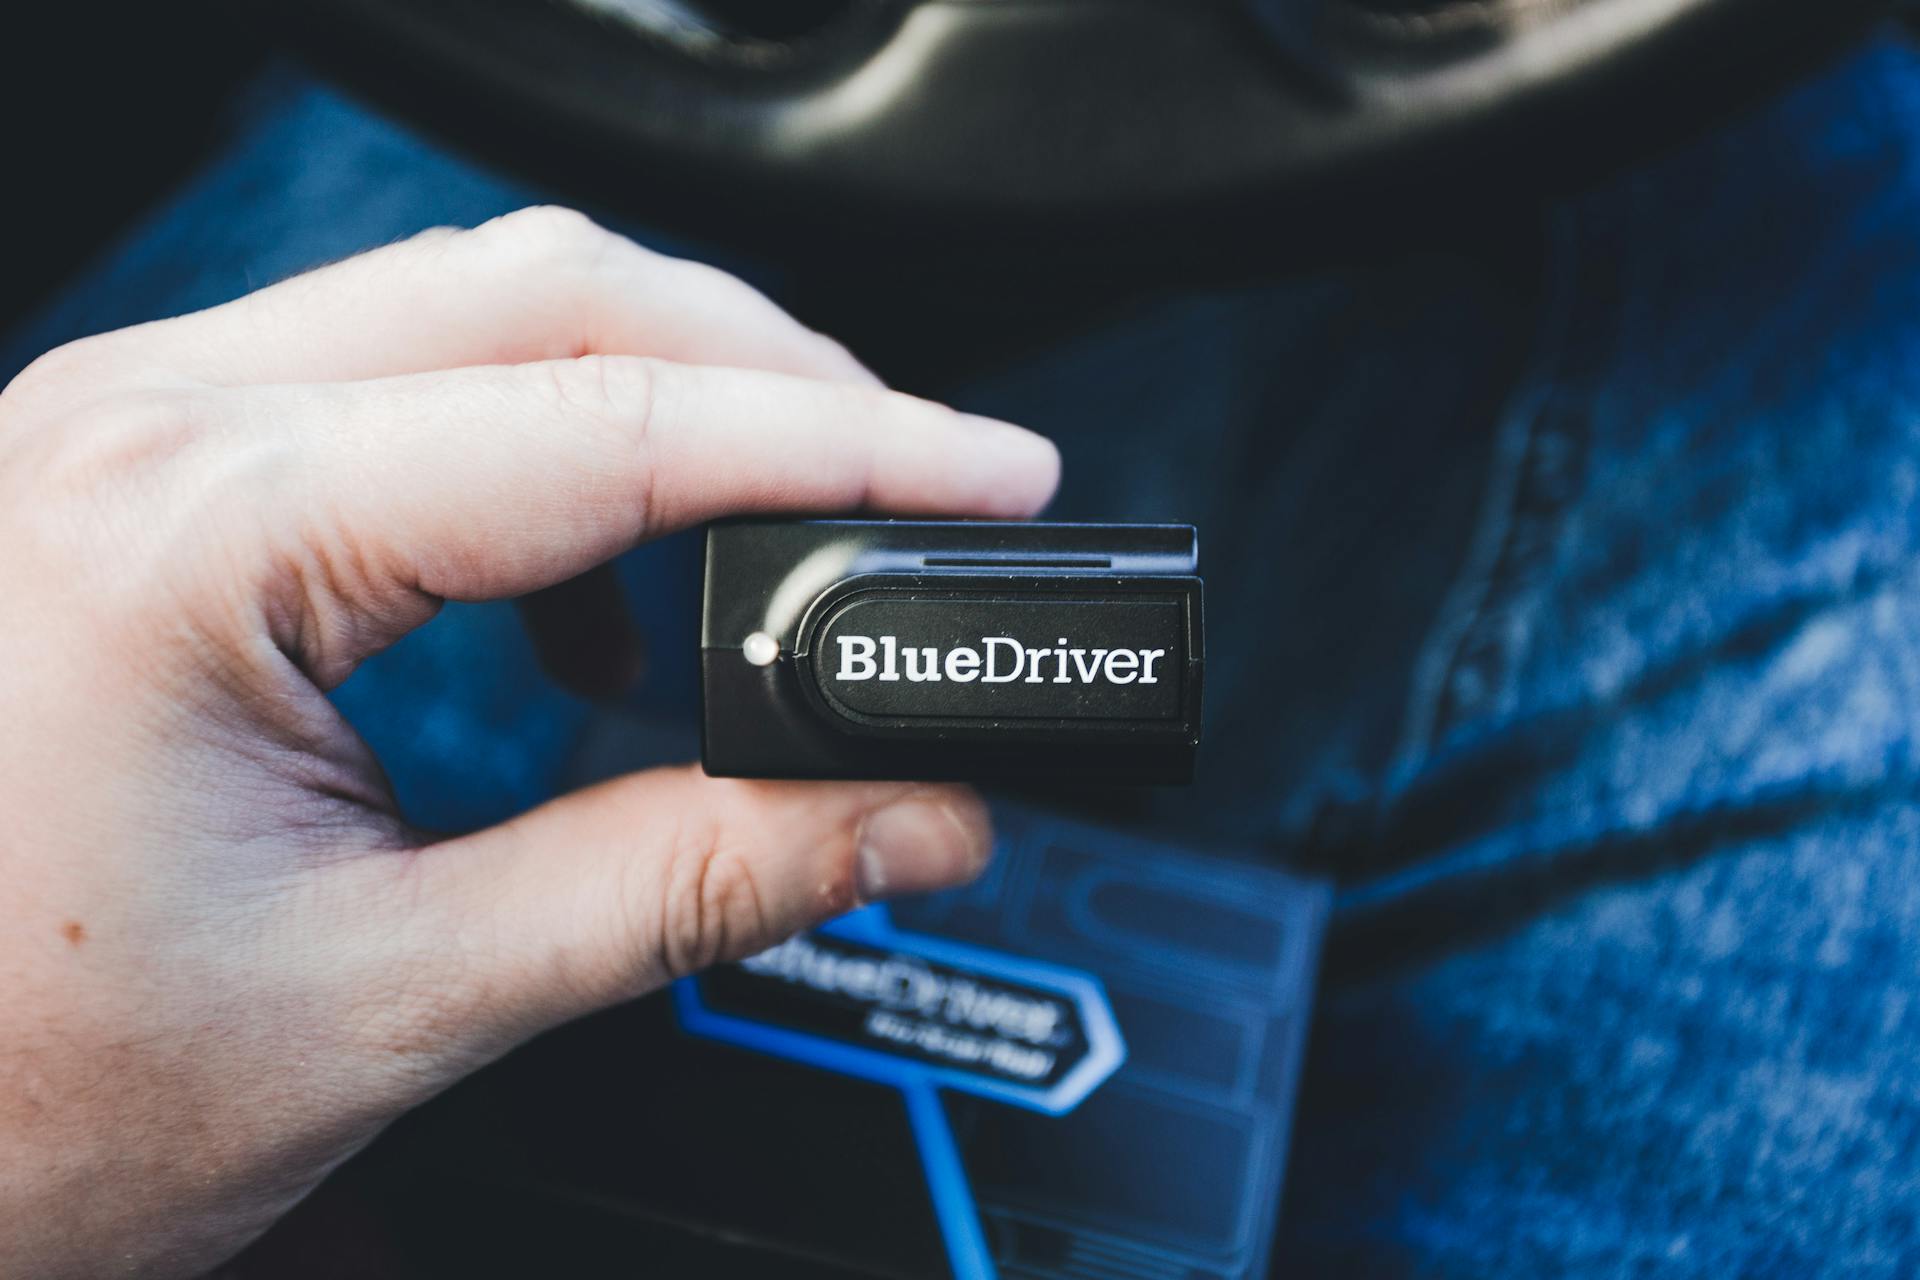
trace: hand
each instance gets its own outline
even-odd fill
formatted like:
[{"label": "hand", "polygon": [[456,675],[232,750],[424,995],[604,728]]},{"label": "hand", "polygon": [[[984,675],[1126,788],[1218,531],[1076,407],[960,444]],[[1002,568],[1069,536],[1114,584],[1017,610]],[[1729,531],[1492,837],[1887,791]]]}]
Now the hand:
[{"label": "hand", "polygon": [[846,353],[721,272],[653,255],[565,211],[529,210],[470,231],[434,231],[198,314],[92,338],[49,353],[0,394],[0,1229],[0,1275],[192,1274],[237,1251],[396,1115],[540,1030],[770,942],[876,895],[944,887],[977,872],[989,844],[982,807],[963,789],[891,784],[773,784],[710,780],[693,767],[638,774],[566,797],[490,831],[435,841],[399,816],[378,764],[325,697],[361,661],[432,617],[442,601],[513,597],[571,578],[646,538],[731,512],[853,510],[1005,516],[1031,514],[1051,495],[1058,457],[1040,437],[880,389]]}]

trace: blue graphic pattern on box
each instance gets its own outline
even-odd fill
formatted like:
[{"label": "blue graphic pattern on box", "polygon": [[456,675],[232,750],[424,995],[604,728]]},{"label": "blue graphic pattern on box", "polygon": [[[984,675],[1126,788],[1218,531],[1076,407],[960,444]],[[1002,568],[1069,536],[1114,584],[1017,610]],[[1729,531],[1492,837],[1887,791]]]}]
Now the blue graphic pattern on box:
[{"label": "blue graphic pattern on box", "polygon": [[984,877],[966,889],[846,917],[822,931],[967,965],[1098,995],[1126,1035],[1124,1059],[1077,1073],[1097,1085],[1040,1095],[762,1024],[716,1016],[702,1005],[696,982],[681,983],[675,993],[684,1026],[702,1034],[902,1088],[957,1277],[1004,1273],[1050,1280],[1256,1277],[1266,1272],[1290,1131],[1292,1102],[1328,896],[1326,886],[1258,866],[1208,859],[1090,826],[1004,809],[996,813],[1003,846]]},{"label": "blue graphic pattern on box", "polygon": [[1050,1279],[1265,1276],[1291,1129],[1293,1100],[1329,896],[1325,885],[1265,867],[1208,858],[1075,822],[998,810],[1004,851],[982,879],[966,889],[899,905],[894,916],[903,926],[1073,965],[1098,973],[1127,1038],[1128,1058],[1113,1078],[1070,1115],[1052,1121],[954,1096],[945,1100],[995,1256],[1008,1273]]}]

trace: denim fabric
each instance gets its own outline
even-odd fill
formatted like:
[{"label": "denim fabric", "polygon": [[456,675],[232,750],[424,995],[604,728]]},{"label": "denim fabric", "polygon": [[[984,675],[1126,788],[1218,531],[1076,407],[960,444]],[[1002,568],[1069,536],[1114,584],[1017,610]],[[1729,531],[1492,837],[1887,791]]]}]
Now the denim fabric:
[{"label": "denim fabric", "polygon": [[1500,429],[1491,499],[1465,572],[1424,653],[1400,757],[1380,788],[1375,827],[1355,852],[1376,870],[1345,890],[1301,1118],[1282,1253],[1311,1271],[1357,1265],[1434,1274],[1914,1275],[1920,1268],[1920,1073],[1913,1052],[1920,981],[1920,811],[1914,806],[1920,659],[1920,570],[1914,562],[1920,422],[1920,77],[1906,49],[1880,48],[1748,122],[1560,209],[1540,344]]},{"label": "denim fabric", "polygon": [[[1920,814],[1913,801],[1920,691],[1920,581],[1914,565],[1920,387],[1920,61],[1887,43],[1737,124],[1556,206],[1539,234],[1491,254],[1399,251],[1257,287],[1146,303],[982,380],[939,392],[1054,434],[1068,462],[1058,516],[1196,520],[1209,588],[1208,746],[1192,790],[1071,798],[1158,831],[1334,864],[1345,881],[1322,986],[1277,1252],[1280,1274],[1897,1276],[1920,1272]],[[298,76],[281,76],[247,105],[222,156],[0,354],[0,373],[62,338],[215,301],[290,271],[440,222],[473,222],[532,198]],[[511,813],[559,786],[571,750],[605,718],[542,682],[505,606],[456,608],[354,676],[338,701],[387,759],[411,814],[459,828]],[[681,539],[624,565],[644,617],[674,635],[695,604],[691,543]],[[685,722],[690,668],[670,658],[633,712]]]}]

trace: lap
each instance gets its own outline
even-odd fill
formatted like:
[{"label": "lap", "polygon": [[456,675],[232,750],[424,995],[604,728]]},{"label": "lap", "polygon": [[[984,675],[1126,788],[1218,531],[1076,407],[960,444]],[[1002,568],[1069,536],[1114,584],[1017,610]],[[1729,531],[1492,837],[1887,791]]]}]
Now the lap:
[{"label": "lap", "polygon": [[1914,498],[1920,427],[1920,157],[1907,110],[1920,88],[1907,53],[1883,48],[1765,114],[1562,210],[1548,309],[1551,334],[1508,414],[1476,548],[1429,638],[1397,763],[1381,780],[1367,837],[1355,843],[1315,1035],[1281,1255],[1309,1265],[1446,1274],[1907,1275],[1920,1263],[1920,1072],[1911,1055],[1920,978],[1920,806],[1914,805],[1915,731],[1920,711],[1920,595]]}]

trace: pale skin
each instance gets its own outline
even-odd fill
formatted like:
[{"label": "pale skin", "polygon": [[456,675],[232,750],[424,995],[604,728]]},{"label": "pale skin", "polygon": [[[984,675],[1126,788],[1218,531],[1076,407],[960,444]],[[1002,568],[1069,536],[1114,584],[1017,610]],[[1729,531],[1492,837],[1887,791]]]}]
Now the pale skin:
[{"label": "pale skin", "polygon": [[691,767],[635,774],[562,798],[499,827],[447,840],[414,829],[397,810],[378,763],[324,696],[362,661],[432,617],[442,601],[506,599],[574,577],[644,539],[729,513],[854,511],[1013,517],[1037,512],[1057,482],[1058,456],[1039,436],[884,390],[844,351],[723,273],[651,254],[567,211],[527,210],[471,231],[433,231],[201,313],[92,338],[49,353],[0,394],[0,1047],[0,1275],[197,1275],[243,1247],[395,1117],[538,1031],[765,945],[865,899],[956,884],[979,871],[991,843],[982,806],[966,789],[898,784],[781,784],[713,780]]}]

